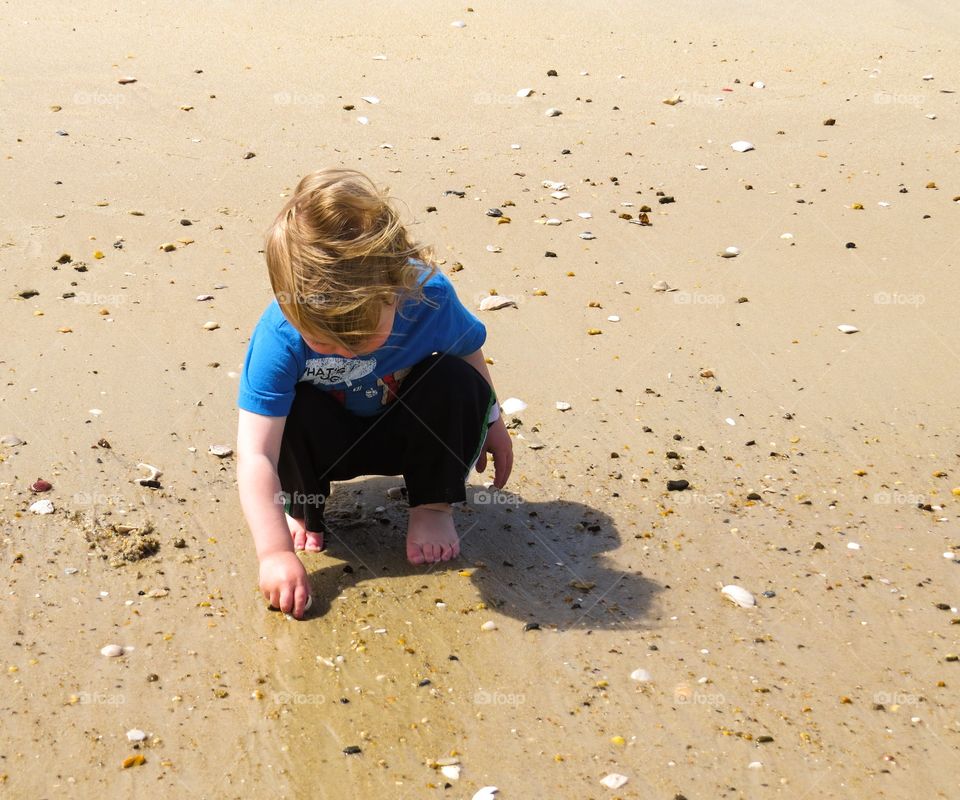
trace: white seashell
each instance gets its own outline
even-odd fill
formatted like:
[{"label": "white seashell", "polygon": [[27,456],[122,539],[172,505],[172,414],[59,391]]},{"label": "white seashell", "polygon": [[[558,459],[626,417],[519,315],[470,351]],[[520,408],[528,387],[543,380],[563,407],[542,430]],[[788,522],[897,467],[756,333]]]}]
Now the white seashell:
[{"label": "white seashell", "polygon": [[379,145],[380,150],[381,149],[393,149],[395,145],[388,143],[383,143]]},{"label": "white seashell", "polygon": [[550,226],[558,226],[562,224],[562,220],[555,218],[548,218],[544,223],[545,225]]},{"label": "white seashell", "polygon": [[103,411],[97,408],[93,408],[89,410],[88,414],[89,413],[94,416],[98,416],[102,415]]},{"label": "white seashell", "polygon": [[372,57],[373,60],[378,60],[383,61],[387,60],[387,56],[384,54],[378,54]]},{"label": "white seashell", "polygon": [[361,96],[361,99],[370,104],[378,104],[381,102],[379,98],[375,96]]},{"label": "white seashell", "polygon": [[736,151],[742,153],[755,149],[753,144],[747,141],[739,140],[734,142],[729,146]]},{"label": "white seashell", "polygon": [[928,74],[923,76],[922,75],[922,80],[927,81],[935,79],[933,74]]},{"label": "white seashell", "polygon": [[520,88],[516,93],[517,97],[525,98],[531,96],[533,92],[533,88]]},{"label": "white seashell", "polygon": [[500,403],[500,409],[503,414],[511,414],[509,415],[520,413],[528,408],[528,404],[518,398],[510,397]]},{"label": "white seashell", "polygon": [[765,83],[762,81],[757,80],[759,81],[755,81],[750,85],[754,88],[761,89],[765,88]]},{"label": "white seashell", "polygon": [[491,621],[484,622],[481,626],[481,631],[490,631],[497,630],[498,626],[494,621],[490,620]]},{"label": "white seashell", "polygon": [[487,786],[482,788],[473,795],[472,800],[493,800],[494,796],[499,792],[499,788],[492,786]]},{"label": "white seashell", "polygon": [[656,282],[650,287],[655,291],[660,292],[671,292],[677,290],[671,287],[666,281],[660,280]]},{"label": "white seashell", "polygon": [[75,574],[79,572],[79,569],[74,567],[68,567],[63,570],[66,575],[70,575]]},{"label": "white seashell", "polygon": [[517,303],[513,299],[496,295],[492,295],[484,298],[480,303],[479,307],[481,311],[485,311],[498,310],[510,306],[517,307]]},{"label": "white seashell", "polygon": [[629,675],[631,679],[638,682],[650,682],[652,678],[651,674],[646,670],[642,668],[638,668]]},{"label": "white seashell", "polygon": [[517,150],[521,149],[521,145],[519,144],[511,144],[511,148]]},{"label": "white seashell", "polygon": [[357,116],[356,121],[360,124],[365,125],[369,124],[369,119],[365,116]]},{"label": "white seashell", "polygon": [[592,240],[596,238],[594,234],[590,231],[586,231],[579,234],[579,238],[586,240]]},{"label": "white seashell", "polygon": [[560,411],[566,411],[571,409],[572,405],[568,402],[561,401],[557,401],[555,404],[556,409]]},{"label": "white seashell", "polygon": [[546,110],[545,116],[550,117],[556,117],[561,115],[563,113],[559,109],[551,107]]},{"label": "white seashell", "polygon": [[137,469],[146,470],[148,473],[146,480],[156,480],[163,475],[161,470],[154,466],[142,462],[137,464]]},{"label": "white seashell", "polygon": [[563,191],[556,191],[550,194],[555,199],[560,200],[568,198],[571,196],[570,193]]},{"label": "white seashell", "polygon": [[592,217],[592,213],[590,212],[578,212],[578,216],[583,219],[591,219]]},{"label": "white seashell", "polygon": [[611,322],[619,322],[621,318],[617,315],[611,315],[607,317],[607,320]]},{"label": "white seashell", "polygon": [[780,238],[786,240],[793,239],[794,237],[793,233],[786,232],[782,234],[781,234]]},{"label": "white seashell", "polygon": [[617,773],[611,773],[601,779],[600,783],[606,787],[612,789],[618,789],[627,783],[629,779],[625,776]]},{"label": "white seashell", "polygon": [[496,253],[502,252],[502,248],[498,246],[494,245],[487,245],[486,248],[487,252]]},{"label": "white seashell", "polygon": [[440,768],[440,773],[450,780],[455,781],[459,779],[461,769],[460,765],[445,765]]},{"label": "white seashell", "polygon": [[933,120],[937,119],[937,115],[933,113],[929,113],[924,116],[928,119]]},{"label": "white seashell", "polygon": [[212,331],[217,329],[220,327],[218,323],[214,321],[209,321],[204,323],[203,327],[205,330]]},{"label": "white seashell", "polygon": [[697,164],[693,167],[699,171],[703,171],[708,169],[709,168],[705,165],[701,164]]},{"label": "white seashell", "polygon": [[736,423],[732,418],[729,417],[725,419],[725,422],[730,425],[735,427]]},{"label": "white seashell", "polygon": [[225,458],[233,454],[233,450],[229,447],[225,445],[218,445],[214,444],[209,446],[208,451],[209,453],[218,457],[219,458]]},{"label": "white seashell", "polygon": [[109,657],[118,657],[124,655],[124,648],[115,644],[111,644],[103,647],[100,651],[102,656]]},{"label": "white seashell", "polygon": [[196,297],[196,301],[200,302],[205,301],[213,300],[215,296],[208,294],[201,294]]},{"label": "white seashell", "polygon": [[13,447],[18,446],[24,444],[24,441],[18,437],[14,435],[4,435],[0,440],[0,444],[7,447]]},{"label": "white seashell", "polygon": [[138,729],[131,729],[126,732],[126,737],[129,742],[142,742],[147,738],[147,734],[143,731]]},{"label": "white seashell", "polygon": [[859,332],[859,329],[855,326],[847,324],[842,324],[837,326],[837,330],[843,333],[848,334]]},{"label": "white seashell", "polygon": [[858,543],[854,542],[850,542],[848,543],[847,544],[847,548],[853,550],[860,550],[862,546]]},{"label": "white seashell", "polygon": [[757,761],[753,761],[748,764],[748,769],[761,769],[763,765],[762,764],[761,762]]},{"label": "white seashell", "polygon": [[725,250],[718,255],[724,258],[734,258],[740,254],[740,249],[734,246],[726,247]]},{"label": "white seashell", "polygon": [[43,499],[37,501],[30,505],[29,509],[33,514],[44,515],[54,513],[54,506],[51,500],[47,499]]},{"label": "white seashell", "polygon": [[951,560],[955,560],[957,557],[956,553],[951,551],[947,551],[942,554],[945,559]]},{"label": "white seashell", "polygon": [[756,606],[756,599],[751,593],[742,587],[735,585],[726,585],[721,590],[722,594],[737,605],[746,608]]},{"label": "white seashell", "polygon": [[567,188],[566,184],[563,182],[544,180],[542,183],[543,188],[546,188],[558,191],[563,190]]},{"label": "white seashell", "polygon": [[579,74],[581,75],[579,76],[588,76],[589,74],[590,73],[586,70],[581,70]]},{"label": "white seashell", "polygon": [[460,20],[456,20],[451,23],[451,27],[458,28],[463,28],[467,25],[464,21]]}]

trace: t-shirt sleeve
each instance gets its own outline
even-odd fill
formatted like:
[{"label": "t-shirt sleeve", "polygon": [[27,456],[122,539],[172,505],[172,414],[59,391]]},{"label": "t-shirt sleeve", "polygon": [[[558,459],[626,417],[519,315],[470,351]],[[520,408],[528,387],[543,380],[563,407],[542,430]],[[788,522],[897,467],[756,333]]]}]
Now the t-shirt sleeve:
[{"label": "t-shirt sleeve", "polygon": [[292,342],[288,341],[274,325],[269,324],[266,314],[255,329],[250,340],[241,376],[237,404],[240,409],[266,416],[283,417],[288,415],[292,406],[299,377],[297,372],[298,360]]},{"label": "t-shirt sleeve", "polygon": [[431,280],[427,296],[440,305],[433,311],[436,315],[434,349],[438,352],[443,352],[458,356],[468,355],[481,348],[486,338],[486,329],[483,323],[462,304],[453,286],[445,275],[438,273],[438,278]]}]

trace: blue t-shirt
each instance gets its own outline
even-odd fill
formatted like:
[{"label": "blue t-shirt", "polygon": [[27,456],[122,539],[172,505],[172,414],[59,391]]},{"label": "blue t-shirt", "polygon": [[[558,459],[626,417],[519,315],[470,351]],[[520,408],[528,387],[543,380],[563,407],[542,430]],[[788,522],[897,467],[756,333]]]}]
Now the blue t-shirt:
[{"label": "blue t-shirt", "polygon": [[289,415],[298,382],[307,382],[332,395],[351,412],[359,416],[375,416],[392,402],[403,379],[412,367],[434,352],[463,356],[479,350],[486,338],[486,327],[463,306],[448,278],[439,271],[423,285],[424,295],[436,305],[406,301],[397,310],[390,336],[382,346],[371,353],[350,358],[313,352],[283,314],[276,300],[267,307],[251,336],[240,381],[238,408],[265,416],[283,417]]}]

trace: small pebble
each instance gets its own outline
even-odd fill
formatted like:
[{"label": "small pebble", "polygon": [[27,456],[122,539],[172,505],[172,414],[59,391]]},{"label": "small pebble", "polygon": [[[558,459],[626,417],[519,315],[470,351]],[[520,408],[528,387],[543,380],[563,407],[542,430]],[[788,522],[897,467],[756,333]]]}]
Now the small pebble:
[{"label": "small pebble", "polygon": [[107,657],[118,657],[124,655],[124,648],[119,645],[114,644],[110,644],[103,647],[100,651],[101,655]]},{"label": "small pebble", "polygon": [[633,680],[639,682],[650,682],[652,678],[651,674],[646,670],[642,668],[638,668],[631,672],[630,677]]},{"label": "small pebble", "polygon": [[497,623],[491,620],[483,623],[481,626],[481,631],[492,631],[498,629]]}]

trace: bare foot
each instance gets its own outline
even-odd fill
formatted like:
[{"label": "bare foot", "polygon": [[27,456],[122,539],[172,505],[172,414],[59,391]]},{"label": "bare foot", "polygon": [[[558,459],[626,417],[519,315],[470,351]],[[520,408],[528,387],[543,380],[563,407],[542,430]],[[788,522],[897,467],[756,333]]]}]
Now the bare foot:
[{"label": "bare foot", "polygon": [[458,556],[460,552],[459,541],[453,519],[452,509],[449,504],[437,503],[416,506],[410,509],[406,546],[408,560],[413,564],[433,563],[441,561],[448,561]]},{"label": "bare foot", "polygon": [[307,531],[305,525],[305,520],[294,518],[289,515],[285,515],[290,532],[294,543],[294,547],[296,551],[304,550],[308,552],[320,552],[323,548],[323,533]]}]

